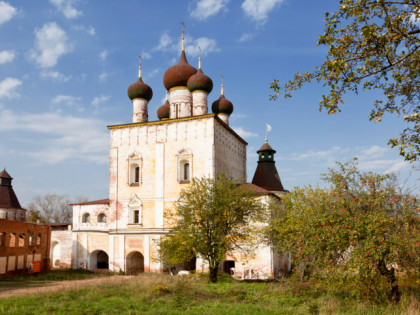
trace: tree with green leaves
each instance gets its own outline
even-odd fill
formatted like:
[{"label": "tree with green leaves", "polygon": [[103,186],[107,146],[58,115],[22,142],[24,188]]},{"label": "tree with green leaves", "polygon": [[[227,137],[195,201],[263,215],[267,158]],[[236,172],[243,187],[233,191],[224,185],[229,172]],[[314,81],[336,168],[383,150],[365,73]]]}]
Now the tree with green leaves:
[{"label": "tree with green leaves", "polygon": [[270,99],[276,99],[282,92],[286,98],[291,96],[290,92],[300,89],[305,83],[315,81],[328,87],[329,93],[321,97],[319,109],[325,108],[329,114],[334,114],[340,111],[343,101],[344,94],[351,92],[358,93],[359,91],[376,90],[383,92],[383,96],[374,101],[370,116],[371,121],[380,122],[385,113],[396,114],[406,122],[407,126],[398,137],[390,139],[388,144],[394,147],[399,147],[400,153],[406,160],[415,161],[420,157],[420,118],[419,113],[420,83],[420,6],[418,0],[340,0],[338,10],[333,13],[326,13],[324,34],[319,37],[317,45],[325,45],[330,48],[324,62],[313,70],[305,73],[296,73],[293,79],[282,86],[276,78],[271,84],[274,93]]},{"label": "tree with green leaves", "polygon": [[330,186],[326,188],[312,187],[296,188],[289,194],[283,197],[281,206],[273,207],[274,215],[269,223],[266,232],[267,237],[275,247],[291,253],[293,263],[297,266],[310,266],[310,270],[331,279],[334,275],[343,281],[347,281],[354,286],[360,297],[366,298],[382,302],[387,298],[395,304],[400,300],[400,292],[398,286],[397,272],[420,272],[420,233],[419,204],[416,197],[401,192],[395,181],[395,176],[389,174],[383,175],[358,170],[356,161],[343,164],[338,163],[338,170],[331,169],[323,178]]},{"label": "tree with green leaves", "polygon": [[229,255],[240,254],[250,255],[255,245],[259,230],[251,223],[258,221],[263,212],[263,208],[261,203],[252,191],[248,189],[243,185],[238,185],[232,178],[225,174],[221,174],[215,178],[206,177],[193,179],[191,185],[181,192],[177,205],[176,211],[169,212],[166,218],[169,225],[173,227],[170,232],[160,243],[159,256],[164,263],[175,264],[189,261],[198,256],[202,257],[208,264],[210,273],[209,278],[210,282],[217,282],[219,264]]}]

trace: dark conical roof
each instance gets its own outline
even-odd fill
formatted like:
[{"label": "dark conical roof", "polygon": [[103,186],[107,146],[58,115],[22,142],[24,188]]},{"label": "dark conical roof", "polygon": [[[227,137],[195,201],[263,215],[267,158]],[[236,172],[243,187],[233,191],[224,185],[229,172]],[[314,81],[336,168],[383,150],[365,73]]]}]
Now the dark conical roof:
[{"label": "dark conical roof", "polygon": [[275,165],[274,156],[275,150],[266,142],[257,152],[259,155],[259,159],[256,171],[253,178],[252,183],[269,191],[286,191],[283,187],[278,173]]},{"label": "dark conical roof", "polygon": [[0,174],[1,181],[0,182],[0,208],[14,208],[21,209],[21,206],[19,202],[17,197],[14,192],[11,183],[12,178],[4,169]]},{"label": "dark conical roof", "polygon": [[132,100],[138,98],[146,99],[146,100],[150,101],[153,96],[153,92],[149,85],[145,84],[142,79],[141,76],[136,82],[130,85],[127,91],[128,97]]},{"label": "dark conical roof", "polygon": [[181,86],[187,87],[187,83],[189,78],[198,71],[188,63],[185,52],[186,51],[182,50],[180,58],[177,64],[171,67],[165,72],[164,76],[163,81],[165,88],[169,91],[172,87],[176,87]]}]

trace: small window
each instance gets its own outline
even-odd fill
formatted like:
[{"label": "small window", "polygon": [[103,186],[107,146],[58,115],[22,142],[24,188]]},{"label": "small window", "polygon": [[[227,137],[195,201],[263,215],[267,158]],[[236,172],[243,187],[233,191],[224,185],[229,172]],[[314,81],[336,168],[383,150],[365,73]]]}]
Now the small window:
[{"label": "small window", "polygon": [[22,222],[26,221],[26,217],[24,213],[22,213],[21,216],[21,220]]},{"label": "small window", "polygon": [[34,235],[35,234],[31,233],[29,235],[29,246],[33,246],[34,244]]},{"label": "small window", "polygon": [[98,215],[97,222],[102,223],[106,223],[106,215],[102,213]]},{"label": "small window", "polygon": [[140,167],[137,166],[135,169],[135,177],[134,181],[135,183],[139,183],[140,175]]},{"label": "small window", "polygon": [[190,178],[190,167],[189,163],[185,163],[184,165],[184,169],[183,180],[189,180]]},{"label": "small window", "polygon": [[16,245],[16,233],[10,233],[9,246],[10,247],[15,247]]},{"label": "small window", "polygon": [[19,235],[19,239],[18,246],[20,247],[24,247],[25,241],[25,235],[24,233],[20,233]]},{"label": "small window", "polygon": [[42,235],[40,234],[38,234],[37,241],[37,245],[41,245],[41,241]]},{"label": "small window", "polygon": [[138,210],[134,210],[133,213],[133,223],[138,224],[140,223],[140,211]]},{"label": "small window", "polygon": [[90,223],[90,215],[89,213],[85,213],[84,215],[83,213],[82,219],[82,223]]}]

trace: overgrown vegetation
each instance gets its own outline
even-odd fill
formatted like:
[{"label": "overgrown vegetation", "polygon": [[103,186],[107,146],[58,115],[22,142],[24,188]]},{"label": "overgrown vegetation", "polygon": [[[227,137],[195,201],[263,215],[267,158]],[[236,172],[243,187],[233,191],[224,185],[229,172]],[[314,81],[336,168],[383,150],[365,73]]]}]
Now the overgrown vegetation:
[{"label": "overgrown vegetation", "polygon": [[411,279],[407,282],[403,277],[401,283],[401,289],[404,293],[400,304],[394,305],[385,303],[378,305],[357,298],[346,287],[329,286],[315,279],[308,281],[296,281],[292,278],[278,283],[248,283],[236,281],[227,276],[220,277],[218,283],[209,283],[206,275],[200,275],[185,277],[154,274],[143,274],[125,282],[104,284],[82,288],[75,288],[70,290],[38,295],[0,299],[0,313],[7,314],[164,314],[417,314],[420,307],[420,279]]},{"label": "overgrown vegetation", "polygon": [[217,282],[217,272],[220,264],[229,254],[236,253],[250,254],[254,250],[259,232],[256,226],[251,223],[257,221],[263,213],[263,206],[254,193],[242,185],[238,185],[230,176],[222,173],[215,178],[194,178],[190,187],[181,192],[177,205],[177,210],[168,214],[166,218],[172,228],[171,233],[160,242],[160,259],[166,263],[175,264],[184,262],[200,256],[208,263],[210,272],[209,277],[211,282]]},{"label": "overgrown vegetation", "polygon": [[330,186],[326,188],[312,187],[296,188],[289,194],[283,197],[282,205],[273,205],[272,209],[274,214],[267,228],[266,235],[273,245],[287,253],[291,253],[293,265],[302,278],[307,277],[314,273],[320,273],[318,278],[342,287],[347,286],[357,293],[359,297],[380,303],[387,299],[394,303],[399,303],[400,295],[397,273],[419,274],[420,258],[420,230],[419,204],[416,197],[400,191],[394,176],[359,171],[355,160],[344,164],[338,163],[338,170],[331,169],[323,178]]},{"label": "overgrown vegetation", "polygon": [[20,274],[15,276],[11,276],[5,277],[0,278],[0,283],[11,282],[20,282],[24,283],[43,282],[49,282],[71,280],[77,280],[88,279],[96,277],[101,277],[111,275],[106,273],[102,274],[97,274],[91,271],[85,270],[75,270],[67,269],[65,270],[57,270],[43,271],[38,273],[28,274]]}]

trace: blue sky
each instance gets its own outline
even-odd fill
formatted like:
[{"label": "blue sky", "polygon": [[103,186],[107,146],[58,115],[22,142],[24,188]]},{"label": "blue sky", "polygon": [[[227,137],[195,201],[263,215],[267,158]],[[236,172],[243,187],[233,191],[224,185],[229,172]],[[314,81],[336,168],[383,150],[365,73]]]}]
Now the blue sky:
[{"label": "blue sky", "polygon": [[295,72],[309,70],[324,60],[327,48],[316,46],[318,35],[322,34],[325,12],[336,10],[339,1],[327,0],[193,0],[161,1],[59,0],[15,1],[7,0],[0,3],[0,162],[14,178],[14,188],[23,206],[27,205],[35,195],[53,192],[70,196],[85,196],[91,199],[108,198],[108,160],[109,138],[107,125],[131,122],[132,105],[126,93],[127,87],[137,79],[138,56],[143,55],[143,80],[152,87],[154,95],[149,105],[149,120],[157,120],[156,109],[164,103],[165,91],[162,81],[165,70],[176,63],[180,55],[181,21],[185,22],[186,54],[190,64],[197,67],[198,45],[202,50],[202,68],[213,80],[215,86],[209,97],[209,104],[219,97],[222,73],[224,77],[225,95],[235,106],[229,125],[248,141],[248,180],[252,181],[258,155],[254,152],[264,143],[266,123],[270,124],[269,142],[276,151],[276,165],[286,189],[320,182],[318,177],[337,161],[345,162],[357,155],[362,169],[380,172],[399,172],[403,180],[412,173],[407,185],[416,187],[419,174],[393,150],[387,147],[387,140],[397,136],[405,124],[395,117],[385,115],[381,123],[368,122],[371,105],[378,94],[347,95],[341,113],[333,116],[318,111],[318,102],[324,88],[316,84],[307,85],[288,99],[269,101],[269,84],[275,78],[285,83]]}]

